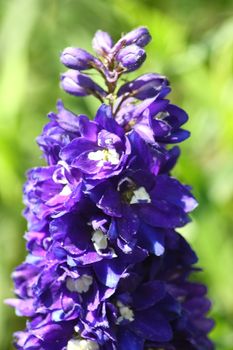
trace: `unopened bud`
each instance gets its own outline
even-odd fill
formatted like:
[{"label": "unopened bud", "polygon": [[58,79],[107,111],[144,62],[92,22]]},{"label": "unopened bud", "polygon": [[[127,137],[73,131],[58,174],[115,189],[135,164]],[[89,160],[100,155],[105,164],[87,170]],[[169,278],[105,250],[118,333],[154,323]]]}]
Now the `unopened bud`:
[{"label": "unopened bud", "polygon": [[134,30],[124,35],[115,45],[111,51],[116,53],[123,47],[134,44],[140,47],[143,47],[147,45],[151,40],[151,36],[147,28],[143,27],[139,27]]},{"label": "unopened bud", "polygon": [[100,30],[98,30],[95,34],[95,35],[92,42],[93,49],[94,49],[96,53],[102,56],[104,56],[108,54],[111,49],[113,44],[112,39],[108,33]]},{"label": "unopened bud", "polygon": [[86,96],[92,94],[98,93],[100,95],[104,96],[105,94],[104,90],[97,84],[87,75],[78,72],[74,70],[69,70],[61,76],[61,87],[68,93],[77,96]]},{"label": "unopened bud", "polygon": [[94,56],[90,54],[86,51],[80,48],[68,47],[62,52],[61,57],[60,59],[63,64],[69,68],[79,70],[84,70],[88,69],[93,68],[98,61]]},{"label": "unopened bud", "polygon": [[120,50],[116,57],[116,60],[121,63],[122,66],[128,70],[126,71],[133,71],[139,68],[146,58],[146,55],[145,50],[138,46],[134,44],[132,44]]}]

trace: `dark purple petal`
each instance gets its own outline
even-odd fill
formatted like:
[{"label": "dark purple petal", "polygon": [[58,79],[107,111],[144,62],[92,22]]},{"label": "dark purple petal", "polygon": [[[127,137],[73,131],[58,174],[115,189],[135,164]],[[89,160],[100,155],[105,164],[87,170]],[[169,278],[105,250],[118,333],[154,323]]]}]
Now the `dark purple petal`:
[{"label": "dark purple petal", "polygon": [[139,311],[147,309],[151,307],[157,303],[165,297],[166,293],[165,285],[163,282],[159,281],[150,281],[152,282],[145,283],[140,286],[139,287],[133,295],[133,304],[135,309]]},{"label": "dark purple petal", "polygon": [[164,254],[165,250],[165,236],[164,232],[160,229],[152,227],[149,225],[144,224],[146,223],[141,222],[140,227],[138,233],[138,238],[141,246],[148,250],[151,253],[157,255],[155,256],[160,256]]},{"label": "dark purple petal", "polygon": [[165,100],[155,99],[154,100],[148,107],[150,115],[151,118],[156,117],[156,115],[160,112],[165,111],[169,103],[169,100]]},{"label": "dark purple petal", "polygon": [[171,121],[173,126],[174,127],[178,128],[179,127],[188,121],[188,116],[186,112],[182,109],[175,105],[171,104],[169,104],[169,105],[167,108],[167,112],[169,113],[169,117],[165,118],[169,121],[167,122]]},{"label": "dark purple petal", "polygon": [[130,242],[136,234],[138,230],[139,224],[139,222],[137,214],[128,206],[123,206],[123,211],[124,215],[117,220],[117,227],[119,236],[125,240],[125,242]]},{"label": "dark purple petal", "polygon": [[176,143],[181,142],[190,137],[190,132],[186,130],[184,130],[180,129],[176,131],[172,133],[173,134],[166,139],[166,137],[162,140],[160,140],[160,142],[167,143]]},{"label": "dark purple petal", "polygon": [[104,129],[119,136],[120,137],[124,137],[124,130],[115,120],[110,107],[104,104],[102,104],[98,110],[95,118],[95,122],[96,122]]},{"label": "dark purple petal", "polygon": [[112,288],[116,288],[117,285],[126,267],[125,266],[122,262],[118,261],[118,259],[111,259],[113,260],[109,260],[101,261],[99,262],[94,265],[94,269],[97,277],[102,283],[108,287]]},{"label": "dark purple petal", "polygon": [[151,121],[151,125],[153,129],[155,140],[159,140],[161,137],[165,137],[169,135],[172,129],[172,128],[169,124],[162,120],[158,120],[154,119]]},{"label": "dark purple petal", "polygon": [[143,350],[144,348],[144,340],[143,338],[138,336],[134,333],[129,330],[124,328],[125,327],[119,327],[118,335],[117,339],[118,343],[118,350],[124,350],[128,349],[133,350]]},{"label": "dark purple petal", "polygon": [[114,190],[113,189],[112,187],[108,186],[106,186],[105,190],[97,204],[97,206],[101,209],[108,215],[115,217],[121,217],[122,215],[122,206],[119,192]]},{"label": "dark purple petal", "polygon": [[187,216],[181,209],[176,206],[168,204],[167,202],[157,201],[153,200],[153,204],[147,204],[141,205],[139,212],[139,217],[148,224],[155,227],[166,228],[182,227],[191,220]]},{"label": "dark purple petal", "polygon": [[167,79],[163,76],[156,74],[148,73],[150,74],[145,74],[132,81],[122,85],[118,91],[117,96],[121,96],[127,93],[141,100],[154,97],[166,86],[169,84]]},{"label": "dark purple petal", "polygon": [[175,165],[180,154],[180,150],[178,146],[174,146],[176,147],[171,148],[167,153],[163,159],[163,161],[160,168],[160,173],[169,173]]},{"label": "dark purple petal", "polygon": [[162,342],[167,342],[171,340],[173,335],[172,329],[169,323],[164,316],[156,311],[157,310],[152,308],[150,309],[144,310],[140,312],[135,312],[135,320],[128,325],[129,328],[139,336],[145,339],[153,341]]},{"label": "dark purple petal", "polygon": [[157,177],[156,184],[154,188],[151,192],[151,197],[157,200],[159,199],[165,201],[183,209],[186,213],[191,211],[195,209],[197,205],[196,201],[188,189],[177,180],[166,175],[161,175]]}]

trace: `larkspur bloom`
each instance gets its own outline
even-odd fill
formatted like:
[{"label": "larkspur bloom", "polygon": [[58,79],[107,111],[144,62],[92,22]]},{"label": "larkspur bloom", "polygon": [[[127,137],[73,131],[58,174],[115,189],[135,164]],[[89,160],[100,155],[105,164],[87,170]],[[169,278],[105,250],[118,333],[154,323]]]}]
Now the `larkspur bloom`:
[{"label": "larkspur bloom", "polygon": [[[145,46],[151,41],[151,35],[145,27],[140,27],[124,35],[115,45],[108,32],[97,31],[92,41],[97,57],[79,48],[69,47],[61,53],[61,62],[70,69],[61,75],[61,86],[67,93],[77,96],[93,95],[102,103],[92,121],[85,115],[77,115],[64,107],[62,101],[57,101],[57,113],[51,112],[48,116],[50,120],[37,140],[47,165],[29,170],[24,188],[25,216],[28,222],[28,231],[25,235],[28,253],[26,260],[13,273],[16,298],[8,299],[8,303],[16,309],[18,315],[30,318],[24,331],[15,332],[15,347],[20,350],[208,350],[215,348],[207,336],[214,322],[206,316],[210,306],[204,285],[190,281],[189,277],[196,269],[197,257],[187,242],[176,230],[190,221],[189,213],[198,205],[189,188],[170,175],[180,153],[179,146],[173,146],[189,137],[189,132],[183,129],[188,117],[185,111],[171,103],[167,97],[171,89],[167,78],[158,74],[144,74],[119,86],[118,82],[121,75],[139,68],[146,58]],[[94,68],[104,80],[105,86],[98,85],[90,74]]]}]

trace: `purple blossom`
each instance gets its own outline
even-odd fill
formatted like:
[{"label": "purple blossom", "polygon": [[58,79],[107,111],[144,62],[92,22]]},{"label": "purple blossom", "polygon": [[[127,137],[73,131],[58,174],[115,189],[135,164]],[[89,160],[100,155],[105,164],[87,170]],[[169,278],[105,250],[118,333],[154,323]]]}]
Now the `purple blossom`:
[{"label": "purple blossom", "polygon": [[[110,108],[108,106],[102,105],[97,114],[94,122],[92,122],[93,132],[87,134],[82,133],[83,136],[75,139],[60,152],[60,158],[72,166],[71,167],[79,169],[84,173],[86,178],[101,179],[119,174],[122,170],[127,160],[127,158],[130,153],[130,144],[128,139],[125,135],[124,130],[115,121],[112,117]],[[88,131],[88,123],[91,124],[91,122],[88,122],[84,127]]]},{"label": "purple blossom", "polygon": [[[206,286],[189,280],[192,272],[196,270],[197,256],[186,241],[176,230],[190,222],[189,214],[198,205],[189,188],[170,175],[180,153],[179,147],[166,147],[181,142],[189,136],[189,132],[183,129],[188,117],[185,111],[171,103],[167,98],[171,89],[167,78],[158,74],[145,74],[118,87],[117,83],[122,74],[139,68],[146,56],[144,48],[152,38],[145,27],[140,27],[124,35],[115,45],[108,33],[98,30],[93,39],[93,47],[99,58],[79,48],[66,48],[61,55],[61,62],[70,69],[61,75],[61,86],[67,92],[76,96],[92,95],[102,102],[93,120],[82,114],[77,115],[65,108],[60,100],[57,104],[57,113],[51,112],[48,116],[50,120],[37,140],[47,165],[29,169],[24,189],[25,216],[28,222],[28,231],[25,235],[28,253],[26,260],[13,273],[16,297],[8,299],[7,303],[15,308],[18,315],[30,318],[24,331],[15,333],[15,347],[20,350],[137,350],[154,349],[177,350],[213,350],[213,345],[207,336],[214,323],[206,315],[210,308],[210,303],[206,296]],[[92,77],[81,72],[93,68],[104,78],[105,88],[96,83]]]}]

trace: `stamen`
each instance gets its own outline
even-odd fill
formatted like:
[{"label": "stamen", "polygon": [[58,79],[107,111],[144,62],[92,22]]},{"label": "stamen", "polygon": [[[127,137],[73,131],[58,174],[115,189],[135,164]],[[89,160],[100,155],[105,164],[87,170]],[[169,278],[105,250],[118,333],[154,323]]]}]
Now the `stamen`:
[{"label": "stamen", "polygon": [[67,287],[69,291],[73,292],[84,293],[88,291],[93,282],[93,278],[91,276],[84,274],[84,275],[80,277],[77,279],[67,278],[66,283],[66,287]]},{"label": "stamen", "polygon": [[90,340],[80,339],[82,340],[76,339],[72,339],[68,342],[67,346],[67,350],[99,350],[99,348],[98,344]]},{"label": "stamen", "polygon": [[98,161],[98,166],[103,166],[105,162],[108,162],[112,164],[112,165],[116,165],[118,164],[120,159],[119,155],[115,149],[106,149],[102,150],[99,150],[94,152],[90,152],[87,157],[91,160]]},{"label": "stamen", "polygon": [[93,235],[91,240],[92,240],[93,243],[96,250],[96,251],[106,249],[108,245],[108,243],[106,235],[100,230],[96,230]]},{"label": "stamen", "polygon": [[123,320],[134,321],[134,314],[131,308],[130,307],[125,305],[119,301],[118,300],[117,305],[119,309],[119,311],[121,315],[117,320],[117,324],[121,323]]},{"label": "stamen", "polygon": [[139,188],[133,191],[133,195],[131,199],[130,204],[136,204],[142,202],[147,203],[151,203],[151,199],[148,193],[145,188],[146,187],[139,187]]}]

